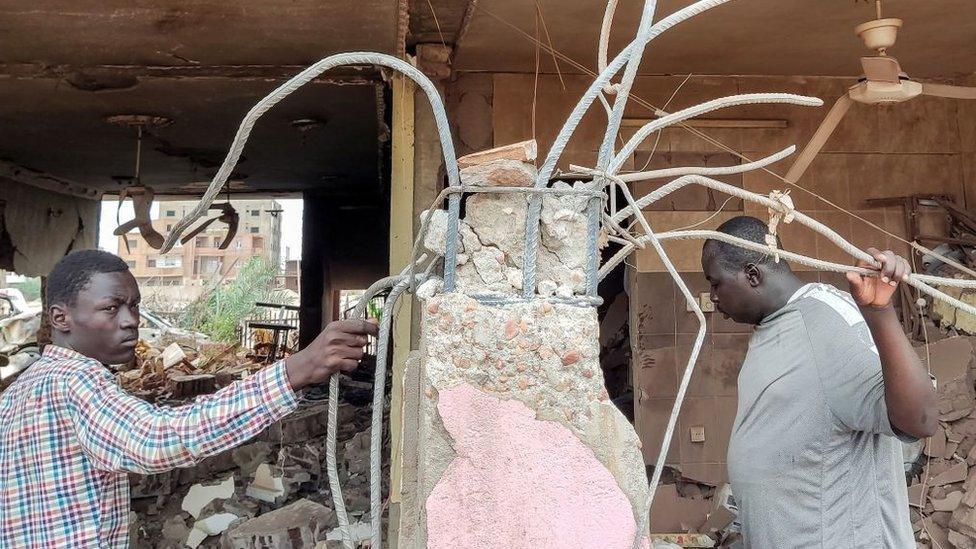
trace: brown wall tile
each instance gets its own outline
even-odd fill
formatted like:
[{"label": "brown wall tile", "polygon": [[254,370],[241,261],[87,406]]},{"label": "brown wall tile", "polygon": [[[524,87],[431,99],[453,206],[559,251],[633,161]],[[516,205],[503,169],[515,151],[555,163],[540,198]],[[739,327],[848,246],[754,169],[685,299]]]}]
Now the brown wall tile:
[{"label": "brown wall tile", "polygon": [[[635,400],[636,411],[635,415],[636,427],[641,439],[645,463],[651,464],[655,463],[657,458],[674,402],[674,398],[645,398]],[[679,439],[677,426],[669,450],[666,464],[678,464],[681,460]]]},{"label": "brown wall tile", "polygon": [[[690,397],[685,400],[678,422],[681,429],[677,433],[682,463],[712,463],[725,462],[729,440],[736,412],[737,402],[736,397]],[[690,429],[696,426],[705,426],[705,443],[696,443],[691,441]]]},{"label": "brown wall tile", "polygon": [[634,386],[638,390],[637,398],[660,398],[669,397],[673,399],[677,393],[678,385],[677,371],[675,365],[675,335],[641,335],[635,343],[635,359],[633,363]]}]

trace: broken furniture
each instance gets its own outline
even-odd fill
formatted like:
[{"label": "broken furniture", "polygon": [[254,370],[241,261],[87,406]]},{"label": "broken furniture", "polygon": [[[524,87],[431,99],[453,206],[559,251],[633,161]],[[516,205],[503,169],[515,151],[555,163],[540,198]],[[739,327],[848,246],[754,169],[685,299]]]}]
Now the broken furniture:
[{"label": "broken furniture", "polygon": [[294,339],[293,332],[297,332],[299,319],[299,307],[291,305],[262,302],[255,302],[255,313],[245,321],[242,333],[241,343],[244,348],[253,349],[263,364],[269,364],[284,357],[291,352],[290,342]]}]

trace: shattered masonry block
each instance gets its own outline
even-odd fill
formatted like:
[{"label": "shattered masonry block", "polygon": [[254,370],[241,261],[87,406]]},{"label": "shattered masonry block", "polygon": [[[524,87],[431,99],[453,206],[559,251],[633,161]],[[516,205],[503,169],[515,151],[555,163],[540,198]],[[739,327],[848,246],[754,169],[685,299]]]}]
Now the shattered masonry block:
[{"label": "shattered masonry block", "polygon": [[[328,404],[324,402],[314,404],[306,408],[300,408],[272,425],[259,437],[262,440],[276,444],[290,444],[302,442],[325,435],[327,431],[328,411]],[[357,411],[354,407],[347,403],[341,403],[338,408],[338,425],[343,425],[352,421]]]},{"label": "shattered masonry block", "polygon": [[351,439],[345,443],[343,458],[346,463],[347,472],[351,475],[356,474],[366,474],[369,468],[369,458],[370,430],[368,429],[358,433]]},{"label": "shattered masonry block", "polygon": [[216,391],[216,379],[214,375],[208,374],[195,374],[193,375],[177,375],[169,377],[170,385],[171,397],[175,399],[187,399],[206,394],[210,394]]},{"label": "shattered masonry block", "polygon": [[538,171],[534,165],[515,160],[499,159],[461,169],[460,174],[461,182],[465,185],[485,187],[495,186],[500,187],[529,187],[533,186],[538,175]]},{"label": "shattered masonry block", "polygon": [[292,485],[310,481],[321,476],[323,459],[319,448],[311,444],[283,446],[279,452],[279,459],[286,483]]},{"label": "shattered masonry block", "polygon": [[288,495],[288,490],[285,484],[283,475],[278,467],[273,467],[265,463],[258,466],[255,472],[253,481],[247,488],[245,494],[250,497],[273,504],[277,503]]},{"label": "shattered masonry block", "polygon": [[[441,209],[431,211],[427,209],[419,215],[422,224],[428,215],[432,215],[424,238],[423,245],[426,250],[442,257],[446,252],[446,235],[448,223],[448,211]],[[460,219],[459,227],[461,238],[458,249],[458,253],[473,252],[481,249],[481,244],[478,238],[465,221]]]},{"label": "shattered masonry block", "polygon": [[527,202],[523,195],[515,194],[497,194],[484,193],[471,196],[467,199],[465,220],[479,239],[483,246],[493,246],[505,254],[507,259],[513,266],[521,267],[523,259]]},{"label": "shattered masonry block", "polygon": [[232,450],[228,450],[216,455],[206,458],[192,467],[178,468],[173,471],[174,479],[174,485],[178,485],[183,486],[203,481],[211,481],[222,473],[229,471],[235,468]]},{"label": "shattered masonry block", "polygon": [[[528,202],[525,196],[516,194],[484,194],[468,196],[464,229],[469,227],[483,248],[470,254],[473,266],[463,265],[458,269],[459,288],[466,293],[481,293],[488,290],[505,294],[517,294],[522,287],[521,276],[513,269],[522,270],[525,250],[524,243]],[[588,254],[587,247],[587,222],[585,214],[585,201],[575,196],[548,196],[544,198],[540,230],[540,244],[537,250],[537,289],[542,296],[550,296],[557,292],[563,298],[584,292]],[[497,252],[501,252],[501,271],[496,270],[484,257],[489,254],[499,257]],[[569,188],[569,184],[556,182],[555,188]]]},{"label": "shattered masonry block", "polygon": [[249,520],[224,533],[220,546],[225,549],[302,549],[315,546],[317,541],[325,538],[335,520],[335,513],[329,508],[306,499],[302,499],[286,506]]},{"label": "shattered masonry block", "polygon": [[267,442],[263,441],[259,441],[232,449],[232,458],[234,462],[241,470],[242,476],[251,478],[259,465],[266,462],[272,451],[272,446]]},{"label": "shattered masonry block", "polygon": [[178,343],[174,342],[165,348],[161,354],[162,363],[164,368],[168,369],[182,362],[186,357],[186,355]]},{"label": "shattered masonry block", "polygon": [[134,499],[152,497],[157,497],[171,494],[177,479],[179,475],[177,471],[166,471],[166,472],[148,475],[141,475],[133,473],[129,473],[130,494],[130,498]]},{"label": "shattered masonry block", "polygon": [[235,522],[240,518],[235,515],[230,513],[219,513],[196,521],[189,533],[185,544],[191,549],[195,549],[208,537],[220,534],[226,530]]},{"label": "shattered masonry block", "polygon": [[218,499],[227,499],[233,496],[235,487],[234,477],[231,475],[218,484],[196,484],[190,487],[182,502],[181,508],[195,518],[199,518],[201,510],[211,502]]},{"label": "shattered masonry block", "polygon": [[537,157],[538,147],[535,140],[528,140],[466,155],[458,159],[458,164],[461,169],[497,160],[505,159],[528,163],[534,163]]}]

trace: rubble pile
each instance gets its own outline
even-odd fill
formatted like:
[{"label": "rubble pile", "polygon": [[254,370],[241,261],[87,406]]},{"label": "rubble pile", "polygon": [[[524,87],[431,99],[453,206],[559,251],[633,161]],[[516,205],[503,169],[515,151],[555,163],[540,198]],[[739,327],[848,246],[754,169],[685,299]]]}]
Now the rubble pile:
[{"label": "rubble pile", "polygon": [[240,348],[239,344],[228,344],[204,342],[193,342],[184,340],[165,342],[165,346],[155,346],[142,339],[137,344],[135,362],[119,371],[118,378],[121,386],[129,392],[152,403],[166,404],[179,402],[212,392],[261,369],[266,365],[251,351]]},{"label": "rubble pile", "polygon": [[974,389],[976,361],[974,355],[973,338],[959,336],[942,339],[917,348],[922,360],[927,362],[937,382],[940,426],[936,433],[925,442],[917,459],[914,453],[906,452],[906,467],[909,485],[909,499],[911,519],[919,547],[929,549],[965,549],[976,548],[976,393]]},{"label": "rubble pile", "polygon": [[742,540],[737,515],[738,510],[728,484],[713,486],[685,477],[676,469],[667,466],[655,496],[651,511],[650,536],[654,548],[667,547],[710,548],[714,547],[742,548]]},{"label": "rubble pile", "polygon": [[[130,475],[131,514],[130,523],[132,547],[257,549],[262,548],[326,548],[341,547],[337,521],[325,469],[328,400],[314,399],[325,391],[308,390],[299,408],[246,444],[207,459],[195,466],[151,475]],[[236,345],[205,343],[195,346],[173,342],[161,349],[140,341],[134,366],[117,374],[124,388],[150,402],[167,405],[186,404],[199,395],[209,394],[266,366]],[[368,476],[371,400],[360,393],[372,393],[372,383],[343,379],[343,398],[338,411],[339,475],[356,543],[368,543],[369,481]],[[388,494],[389,454],[384,455],[383,490]]]}]

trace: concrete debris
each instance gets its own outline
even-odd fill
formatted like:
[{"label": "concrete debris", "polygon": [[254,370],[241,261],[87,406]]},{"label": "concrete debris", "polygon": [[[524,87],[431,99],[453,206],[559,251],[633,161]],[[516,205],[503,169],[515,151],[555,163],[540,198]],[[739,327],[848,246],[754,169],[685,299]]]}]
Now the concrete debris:
[{"label": "concrete debris", "polygon": [[[230,530],[253,518],[260,518],[300,500],[309,500],[326,509],[325,521],[320,527],[316,539],[300,546],[311,547],[338,525],[331,510],[331,495],[324,469],[327,402],[307,398],[297,411],[269,427],[266,431],[248,443],[204,460],[195,466],[152,475],[130,475],[130,493],[138,527],[132,538],[138,547],[182,548],[188,539],[202,547],[233,547],[209,532],[217,532],[224,525],[215,523],[230,517],[210,518],[221,514],[237,517]],[[344,401],[339,406],[338,452],[340,473],[351,516],[356,520],[365,515],[369,505],[368,446],[371,400],[366,399],[358,407]],[[275,545],[262,544],[266,538],[253,537],[252,542],[237,540],[245,547],[279,547]],[[272,533],[270,540],[285,540],[283,547],[290,547],[287,535]],[[384,453],[383,468],[389,470],[389,453]],[[383,475],[383,489],[388,491],[389,475]],[[342,398],[352,398],[352,391],[343,391]],[[161,399],[166,400],[168,394],[163,389]]]},{"label": "concrete debris", "polygon": [[190,529],[186,524],[186,522],[182,515],[173,515],[164,521],[161,532],[164,539],[172,542],[181,543],[187,539]]},{"label": "concrete debris", "polygon": [[349,441],[345,445],[345,455],[346,470],[350,475],[361,474],[367,474],[369,469],[369,456],[370,434],[368,429],[357,434]]},{"label": "concrete debris", "polygon": [[460,169],[461,182],[465,185],[485,187],[489,186],[508,187],[528,187],[533,186],[538,175],[538,171],[534,165],[516,160],[502,158]]},{"label": "concrete debris", "polygon": [[208,537],[221,534],[240,518],[230,513],[219,513],[196,521],[189,533],[185,544],[191,549],[195,549]]},{"label": "concrete debris", "polygon": [[929,367],[937,385],[941,424],[935,435],[925,441],[923,454],[913,463],[905,463],[909,473],[909,501],[918,544],[932,548],[976,547],[976,390],[974,390],[976,366],[973,339],[967,336],[954,336],[916,347],[918,354]]},{"label": "concrete debris", "polygon": [[210,394],[216,391],[216,377],[211,374],[195,374],[191,375],[178,375],[169,377],[170,391],[170,397],[176,399],[191,399],[201,395]]},{"label": "concrete debris", "polygon": [[328,534],[335,522],[335,514],[330,508],[306,499],[302,499],[291,504],[247,521],[226,532],[222,540],[222,547],[226,549],[263,549],[267,548],[286,549],[297,549],[313,547]]},{"label": "concrete debris", "polygon": [[181,336],[160,338],[161,347],[142,339],[136,346],[134,363],[121,370],[117,376],[121,386],[129,392],[151,403],[173,405],[182,404],[198,396],[211,393],[265,367],[260,357],[250,350],[240,349],[238,344],[222,344],[205,341],[193,341]]},{"label": "concrete debris", "polygon": [[944,472],[935,477],[930,480],[930,486],[935,487],[966,481],[968,473],[968,466],[965,462],[961,462],[954,465]]},{"label": "concrete debris", "polygon": [[194,484],[189,490],[182,503],[182,509],[195,518],[199,518],[201,510],[211,502],[217,499],[227,499],[233,496],[235,488],[234,476],[228,476],[221,484],[214,485]]},{"label": "concrete debris", "polygon": [[233,461],[240,469],[243,476],[248,477],[252,477],[260,464],[264,463],[271,454],[272,450],[270,443],[262,441],[258,441],[247,445],[235,448],[231,451]]},{"label": "concrete debris", "polygon": [[267,464],[260,464],[255,473],[253,482],[248,486],[245,493],[250,497],[273,504],[277,502],[279,499],[287,496],[287,491],[283,476],[279,470]]},{"label": "concrete debris", "polygon": [[[446,237],[448,225],[448,211],[441,209],[435,210],[426,210],[420,214],[421,224],[429,216],[431,216],[423,242],[423,247],[428,251],[439,256],[446,255]],[[458,249],[458,254],[469,254],[481,249],[481,241],[464,219],[459,219],[459,226],[460,238]]]},{"label": "concrete debris", "polygon": [[439,278],[431,278],[418,286],[416,296],[420,301],[426,301],[430,299],[435,295],[441,293],[443,289],[443,281]]},{"label": "concrete debris", "polygon": [[[347,530],[349,538],[355,542],[369,540],[371,535],[371,525],[367,522],[360,522],[358,523],[350,524]],[[343,540],[341,528],[335,528],[328,533],[326,539],[328,541],[339,541]]]},{"label": "concrete debris", "polygon": [[528,140],[483,151],[478,152],[463,156],[458,159],[458,164],[461,169],[497,160],[505,159],[528,163],[534,163],[537,157],[538,151],[538,147],[535,140]]},{"label": "concrete debris", "polygon": [[945,455],[947,448],[947,441],[945,429],[939,428],[935,434],[926,441],[924,452],[926,456],[943,458],[952,457]]},{"label": "concrete debris", "polygon": [[[522,289],[522,272],[524,260],[524,241],[528,202],[526,195],[515,193],[494,194],[476,193],[466,198],[465,215],[459,226],[458,283],[461,291],[467,293],[518,294]],[[587,262],[586,242],[587,222],[585,213],[586,199],[575,195],[543,196],[537,259],[537,290],[544,296],[570,297],[583,292]],[[510,187],[534,185],[535,166],[511,159],[500,159],[470,166],[462,171],[462,180],[468,185]],[[425,248],[439,255],[444,255],[447,219],[447,213],[441,209],[430,213],[424,212],[421,217],[432,216],[424,240]],[[570,184],[558,181],[552,187],[559,189],[584,188],[584,183]]]},{"label": "concrete debris", "polygon": [[160,356],[164,368],[168,369],[180,363],[188,357],[177,342],[172,343],[164,349]]},{"label": "concrete debris", "polygon": [[943,499],[931,500],[933,508],[937,511],[945,511],[952,512],[958,507],[962,500],[964,494],[960,491],[956,491],[951,493]]}]

